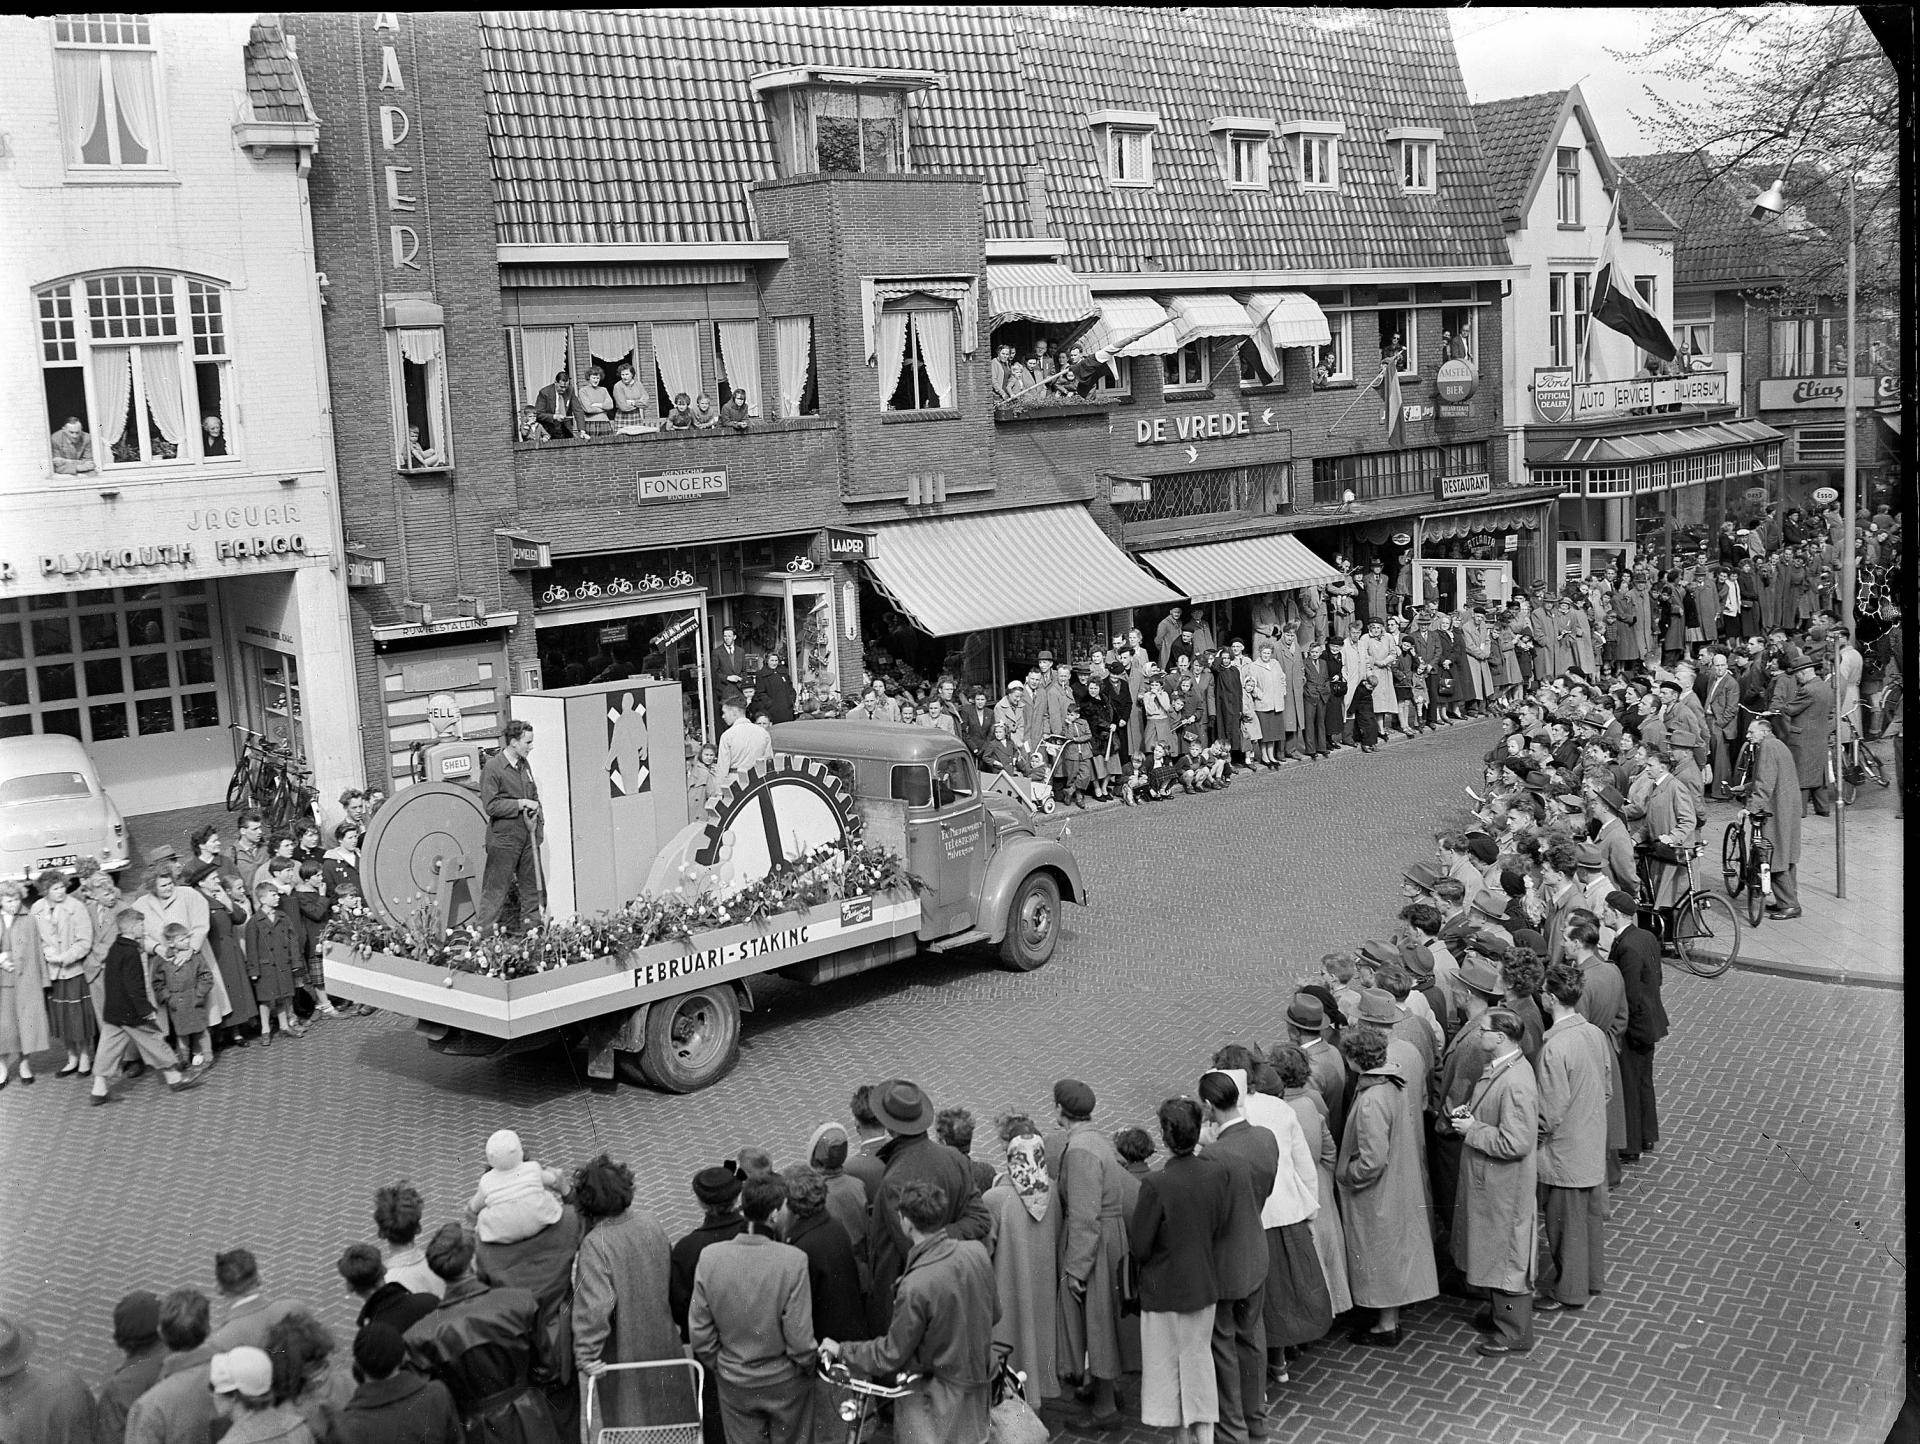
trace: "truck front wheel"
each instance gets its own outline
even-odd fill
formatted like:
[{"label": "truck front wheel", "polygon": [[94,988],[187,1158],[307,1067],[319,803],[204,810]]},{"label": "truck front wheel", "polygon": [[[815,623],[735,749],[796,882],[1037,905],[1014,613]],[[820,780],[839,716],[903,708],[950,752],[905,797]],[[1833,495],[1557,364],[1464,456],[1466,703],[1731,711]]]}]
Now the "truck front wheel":
[{"label": "truck front wheel", "polygon": [[1050,960],[1055,946],[1061,899],[1058,883],[1050,873],[1036,870],[1022,881],[1010,904],[1006,932],[1000,946],[1001,961],[1010,969],[1024,972],[1038,969]]},{"label": "truck front wheel", "polygon": [[649,1010],[644,1051],[639,1061],[646,1078],[664,1091],[688,1094],[710,1085],[729,1073],[739,1057],[740,1011],[733,987],[721,984],[654,1003]]}]

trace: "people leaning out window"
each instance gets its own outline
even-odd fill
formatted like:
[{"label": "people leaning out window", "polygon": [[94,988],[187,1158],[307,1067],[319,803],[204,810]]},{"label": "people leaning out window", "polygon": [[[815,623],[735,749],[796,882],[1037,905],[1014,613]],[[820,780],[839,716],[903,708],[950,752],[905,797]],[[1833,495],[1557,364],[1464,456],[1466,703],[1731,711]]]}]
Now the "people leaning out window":
[{"label": "people leaning out window", "polygon": [[590,368],[587,383],[576,392],[577,411],[585,434],[604,434],[610,429],[615,402],[603,382],[603,372],[598,366]]},{"label": "people leaning out window", "polygon": [[751,417],[751,412],[747,393],[742,389],[734,389],[729,398],[721,407],[719,415],[719,422],[738,431],[746,431]]},{"label": "people leaning out window", "polygon": [[447,463],[444,453],[436,446],[424,443],[419,425],[408,425],[408,438],[407,465],[409,469],[431,469],[444,468]]},{"label": "people leaning out window", "polygon": [[202,453],[204,457],[222,457],[228,455],[228,446],[222,419],[219,415],[210,413],[202,417]]},{"label": "people leaning out window", "polygon": [[636,378],[634,367],[629,364],[622,364],[612,392],[615,417],[622,432],[639,430],[645,423],[646,392]]},{"label": "people leaning out window", "polygon": [[569,373],[563,369],[555,374],[553,382],[536,393],[535,417],[550,439],[570,439],[575,435],[574,420],[574,390]]},{"label": "people leaning out window", "polygon": [[78,416],[68,416],[59,429],[52,433],[50,441],[55,473],[66,475],[90,474],[97,470],[90,437]]},{"label": "people leaning out window", "polygon": [[672,408],[664,419],[664,428],[670,430],[691,430],[694,425],[694,417],[691,407],[691,398],[688,393],[681,392],[674,395]]}]

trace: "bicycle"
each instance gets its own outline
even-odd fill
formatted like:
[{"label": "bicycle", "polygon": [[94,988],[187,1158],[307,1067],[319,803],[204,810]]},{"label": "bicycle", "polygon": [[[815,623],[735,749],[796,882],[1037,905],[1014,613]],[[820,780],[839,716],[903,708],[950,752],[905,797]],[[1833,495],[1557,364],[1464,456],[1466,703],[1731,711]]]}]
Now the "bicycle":
[{"label": "bicycle", "polygon": [[[1871,781],[1883,789],[1891,788],[1891,779],[1885,765],[1859,732],[1850,725],[1844,729],[1849,734],[1841,744],[1841,766],[1836,790],[1839,804],[1849,806],[1854,805],[1861,784]],[[1830,755],[1827,761],[1827,782],[1830,787],[1835,787],[1833,760]]]},{"label": "bicycle", "polygon": [[240,736],[239,752],[226,792],[225,805],[228,812],[237,812],[252,805],[261,788],[264,763],[262,749],[268,742],[265,737],[235,723],[231,729]]},{"label": "bicycle", "polygon": [[1746,897],[1747,924],[1757,927],[1763,919],[1765,907],[1773,898],[1770,863],[1773,849],[1763,830],[1768,813],[1755,814],[1743,808],[1733,821],[1729,822],[1723,835],[1722,866],[1726,890],[1730,898]]},{"label": "bicycle", "polygon": [[[1685,967],[1702,978],[1719,978],[1739,956],[1741,924],[1729,900],[1699,888],[1694,866],[1702,849],[1698,845],[1678,848],[1663,844],[1645,844],[1635,850],[1640,861],[1637,912],[1650,923],[1650,929],[1661,942],[1663,955],[1671,951]],[[1684,890],[1674,904],[1665,907],[1654,904],[1653,865],[1684,866],[1687,876]]]},{"label": "bicycle", "polygon": [[920,1378],[918,1374],[902,1374],[895,1386],[856,1377],[842,1361],[822,1358],[817,1367],[818,1376],[835,1387],[847,1391],[850,1397],[842,1400],[838,1410],[841,1419],[848,1424],[847,1444],[859,1444],[864,1426],[869,1416],[870,1400],[898,1400],[908,1397],[913,1391],[911,1386]]}]

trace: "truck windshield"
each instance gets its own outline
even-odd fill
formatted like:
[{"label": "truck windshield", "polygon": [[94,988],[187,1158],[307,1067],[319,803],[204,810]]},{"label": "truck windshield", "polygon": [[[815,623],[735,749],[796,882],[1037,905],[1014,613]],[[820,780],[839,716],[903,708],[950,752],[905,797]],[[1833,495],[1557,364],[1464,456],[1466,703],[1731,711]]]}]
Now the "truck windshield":
[{"label": "truck windshield", "polygon": [[972,798],[975,794],[975,776],[971,759],[964,753],[955,752],[941,757],[935,763],[934,790],[935,806],[944,808],[958,801]]}]

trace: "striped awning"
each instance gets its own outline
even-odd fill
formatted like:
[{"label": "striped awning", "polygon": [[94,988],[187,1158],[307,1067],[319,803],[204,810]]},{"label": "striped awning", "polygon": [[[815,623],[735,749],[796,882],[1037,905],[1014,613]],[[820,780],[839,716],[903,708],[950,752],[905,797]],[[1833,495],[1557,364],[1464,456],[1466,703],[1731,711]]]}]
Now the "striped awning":
[{"label": "striped awning", "polygon": [[1244,306],[1274,348],[1327,346],[1331,343],[1330,327],[1325,314],[1311,297],[1300,291],[1252,293]]},{"label": "striped awning", "polygon": [[930,635],[944,636],[1131,607],[1161,606],[1178,601],[1178,596],[1146,574],[1103,533],[1084,505],[1075,504],[938,517],[876,526],[879,544],[866,565],[878,588]]},{"label": "striped awning", "polygon": [[1527,462],[1530,468],[1617,464],[1646,460],[1656,460],[1725,448],[1783,441],[1785,434],[1759,421],[1740,419],[1730,421],[1573,440],[1550,454]]},{"label": "striped awning", "polygon": [[1197,339],[1223,337],[1247,337],[1256,329],[1254,321],[1245,308],[1230,296],[1222,294],[1173,295],[1167,307],[1176,325],[1177,345],[1183,346]]},{"label": "striped awning", "polygon": [[1097,307],[1088,286],[1063,265],[1045,262],[987,264],[987,308],[990,328],[1011,320],[1026,319],[1048,323],[1075,324],[1095,315]]},{"label": "striped awning", "polygon": [[1165,309],[1149,297],[1137,295],[1107,295],[1096,298],[1095,303],[1099,318],[1083,344],[1089,353],[1109,346],[1113,338],[1129,336],[1158,321],[1158,329],[1118,347],[1113,354],[1120,357],[1156,356],[1178,349],[1175,324]]},{"label": "striped awning", "polygon": [[1244,538],[1143,552],[1138,557],[1193,603],[1202,603],[1332,582],[1341,575],[1293,535],[1283,534]]}]

